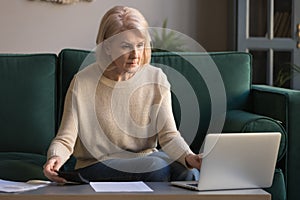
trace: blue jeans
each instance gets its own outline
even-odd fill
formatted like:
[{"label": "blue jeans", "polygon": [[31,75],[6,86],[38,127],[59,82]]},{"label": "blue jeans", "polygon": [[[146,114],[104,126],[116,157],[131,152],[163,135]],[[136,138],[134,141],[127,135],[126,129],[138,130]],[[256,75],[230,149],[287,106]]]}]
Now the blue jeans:
[{"label": "blue jeans", "polygon": [[128,159],[114,159],[108,160],[91,165],[77,170],[84,178],[90,181],[137,181],[154,182],[182,180],[198,180],[199,175],[199,171],[195,169],[188,169],[180,163],[175,161],[173,163],[170,159],[165,153],[160,151],[161,152],[155,152],[147,156],[143,157]]}]

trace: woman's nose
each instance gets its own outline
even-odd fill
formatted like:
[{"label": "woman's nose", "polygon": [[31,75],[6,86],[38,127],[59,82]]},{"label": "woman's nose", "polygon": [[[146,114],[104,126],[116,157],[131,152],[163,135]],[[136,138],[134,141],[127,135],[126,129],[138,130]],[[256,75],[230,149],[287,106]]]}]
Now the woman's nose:
[{"label": "woman's nose", "polygon": [[136,58],[138,55],[138,50],[135,48],[133,48],[130,53],[130,55],[132,58]]}]

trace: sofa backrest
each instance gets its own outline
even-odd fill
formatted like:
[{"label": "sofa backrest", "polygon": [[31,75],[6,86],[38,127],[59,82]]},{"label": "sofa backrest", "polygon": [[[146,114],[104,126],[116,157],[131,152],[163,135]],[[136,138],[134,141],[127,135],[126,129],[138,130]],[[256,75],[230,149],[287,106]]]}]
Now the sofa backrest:
[{"label": "sofa backrest", "polygon": [[[193,151],[198,151],[202,142],[209,127],[211,118],[212,101],[211,97],[212,93],[222,93],[222,91],[215,91],[213,87],[208,86],[208,81],[219,82],[219,86],[223,84],[224,88],[226,109],[230,110],[247,108],[251,84],[251,54],[239,52],[208,53],[179,53],[157,52],[152,54],[151,63],[156,66],[162,68],[167,75],[172,88],[175,84],[179,89],[172,90],[173,108],[175,119],[179,130],[182,123],[182,116],[183,112],[182,101],[176,93],[187,94],[191,91],[183,91],[187,88],[191,89],[197,102],[198,106],[190,105],[190,112],[185,115],[185,122],[187,126],[196,124],[197,128],[196,133],[190,133],[189,127],[185,127],[182,133],[183,137],[188,141]],[[89,51],[72,49],[64,49],[59,53],[60,82],[61,86],[60,97],[60,107],[59,112],[61,116],[63,110],[64,98],[68,87],[73,76],[82,66],[86,66],[95,61],[94,56]],[[216,76],[209,72],[217,69],[220,77]],[[181,90],[181,83],[185,84]],[[195,115],[198,111],[199,116]],[[174,79],[174,75],[178,77]]]},{"label": "sofa backrest", "polygon": [[0,92],[1,96],[0,101],[0,125],[1,129],[0,152],[23,152],[45,154],[52,138],[54,137],[57,123],[56,122],[57,107],[56,102],[57,94],[56,96],[57,56],[54,54],[10,55],[0,54]]},{"label": "sofa backrest", "polygon": [[59,81],[59,89],[58,93],[59,97],[58,104],[59,104],[58,115],[59,115],[58,120],[60,122],[63,112],[64,103],[66,94],[70,83],[73,77],[80,69],[80,68],[88,65],[94,62],[94,56],[88,56],[92,54],[90,53],[92,52],[86,50],[68,49],[64,49],[58,54],[59,70],[60,72],[58,77]]},{"label": "sofa backrest", "polygon": [[[198,129],[196,135],[188,128],[182,132],[183,137],[188,141],[192,142],[190,146],[197,153],[203,140],[207,132],[218,132],[222,131],[222,118],[218,119],[213,118],[213,114],[219,116],[223,115],[223,109],[219,107],[224,106],[224,110],[246,109],[249,105],[249,99],[251,83],[251,59],[250,54],[238,52],[200,53],[185,52],[181,53],[159,52],[152,55],[152,64],[162,68],[167,75],[171,85],[177,86],[180,90],[187,90],[182,92],[183,96],[194,92],[196,96],[199,108],[193,103],[188,103],[191,108],[189,108],[190,111],[183,118],[182,113],[187,106],[182,107],[183,104],[178,102],[176,95],[173,95],[173,109],[176,122],[179,127],[183,119],[185,124],[198,124]],[[177,82],[188,82],[192,89],[190,92],[186,86],[181,87],[176,85],[184,84]],[[174,78],[173,68],[182,78]],[[196,119],[195,114],[193,114],[199,110],[200,116],[200,120]],[[187,118],[190,122],[186,122]],[[173,93],[176,93],[176,88]]]}]

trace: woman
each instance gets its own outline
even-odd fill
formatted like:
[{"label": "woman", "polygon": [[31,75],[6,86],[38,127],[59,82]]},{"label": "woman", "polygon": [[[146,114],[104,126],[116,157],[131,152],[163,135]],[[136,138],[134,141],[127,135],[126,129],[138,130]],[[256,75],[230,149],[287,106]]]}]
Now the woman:
[{"label": "woman", "polygon": [[[193,153],[177,130],[172,112],[170,86],[164,73],[158,68],[154,67],[149,64],[151,56],[150,39],[148,31],[148,23],[140,12],[136,9],[122,6],[115,6],[104,15],[100,24],[97,40],[97,61],[79,72],[74,76],[66,96],[63,118],[57,135],[53,140],[48,151],[48,159],[44,167],[44,173],[50,180],[61,183],[67,182],[56,173],[72,154],[76,157],[76,163],[75,170],[90,181],[132,181],[136,180],[151,181],[194,180],[195,168],[200,169],[201,161],[201,156]],[[162,146],[162,151],[157,150],[157,142]]]}]

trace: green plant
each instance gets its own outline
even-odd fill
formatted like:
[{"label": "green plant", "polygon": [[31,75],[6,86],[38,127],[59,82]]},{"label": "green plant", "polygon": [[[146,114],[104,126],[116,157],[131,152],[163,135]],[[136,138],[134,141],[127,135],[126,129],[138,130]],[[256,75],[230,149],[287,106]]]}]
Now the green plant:
[{"label": "green plant", "polygon": [[162,51],[166,51],[179,52],[188,50],[185,47],[185,43],[182,37],[178,32],[167,29],[167,20],[166,18],[163,22],[162,28],[153,30],[152,35],[152,50],[153,52]]},{"label": "green plant", "polygon": [[274,82],[274,85],[278,87],[283,87],[286,82],[293,78],[295,72],[300,73],[300,66],[296,65],[297,64],[286,63],[284,64],[283,64],[278,72],[278,73]]}]

